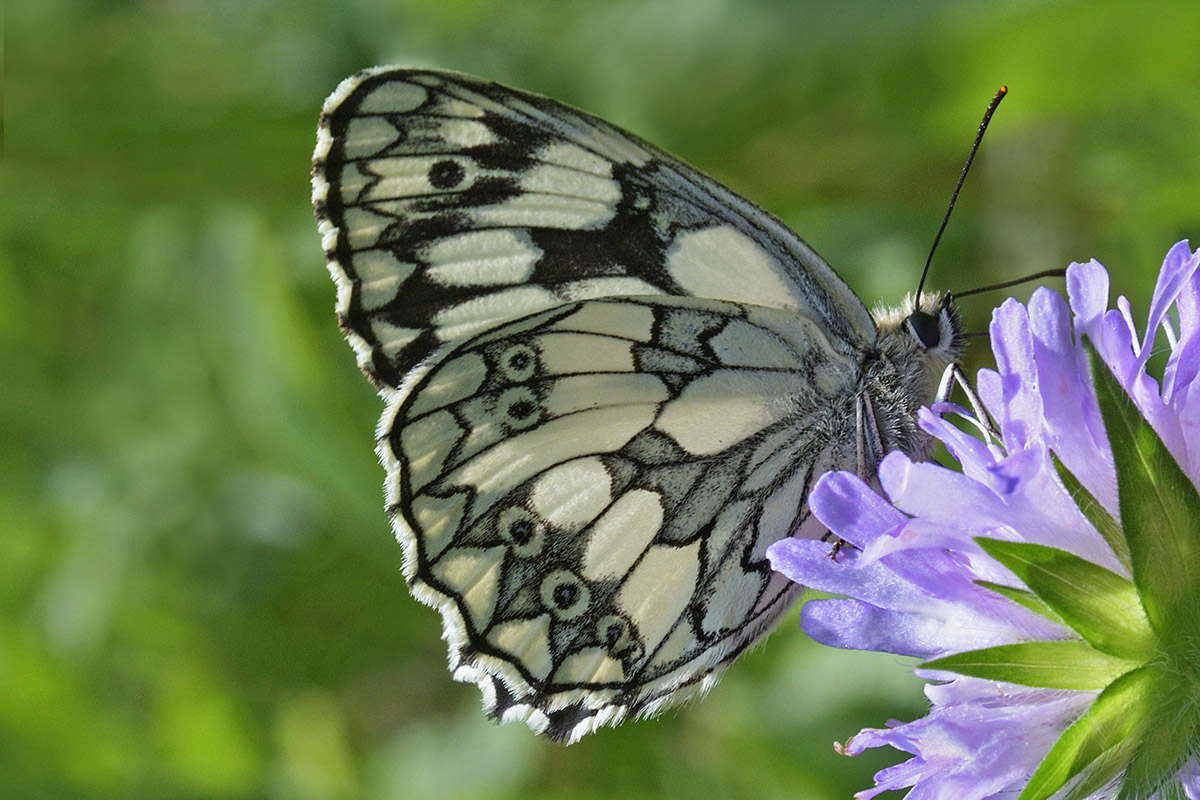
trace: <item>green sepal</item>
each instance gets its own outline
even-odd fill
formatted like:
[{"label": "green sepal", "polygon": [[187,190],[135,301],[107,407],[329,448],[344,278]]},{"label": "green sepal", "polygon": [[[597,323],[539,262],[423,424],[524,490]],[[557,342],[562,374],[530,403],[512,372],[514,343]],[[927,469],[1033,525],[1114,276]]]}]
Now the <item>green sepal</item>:
[{"label": "green sepal", "polygon": [[1105,688],[1084,714],[1064,731],[1039,765],[1017,800],[1045,800],[1094,763],[1115,775],[1128,762],[1108,752],[1117,747],[1119,751],[1128,747],[1127,743],[1144,725],[1146,699],[1159,681],[1152,667],[1142,667],[1122,675]]},{"label": "green sepal", "polygon": [[[1153,720],[1148,717],[1142,720],[1139,726],[1142,737],[1130,737],[1114,744],[1094,759],[1067,791],[1061,800],[1089,800],[1120,777],[1117,800],[1143,800],[1153,794],[1156,800],[1187,800],[1178,777],[1192,750],[1169,740],[1169,734],[1156,736],[1157,731]],[[1176,754],[1170,762],[1156,770],[1156,779],[1146,775],[1143,752],[1149,748],[1154,757],[1164,752]]]},{"label": "green sepal", "polygon": [[1119,658],[1143,661],[1154,651],[1155,639],[1142,607],[1137,587],[1130,580],[1064,550],[1037,544],[977,538],[977,542],[983,550],[1019,577],[1026,586],[1087,642],[1100,651]]},{"label": "green sepal", "polygon": [[1015,602],[1028,610],[1053,622],[1062,624],[1063,620],[1043,601],[1032,592],[984,580],[977,580],[973,583],[979,586]]},{"label": "green sepal", "polygon": [[1006,682],[1032,687],[1070,690],[1099,691],[1127,672],[1137,667],[1138,663],[1104,654],[1079,640],[1037,641],[1003,645],[966,652],[924,662],[920,669],[943,670],[981,679]]},{"label": "green sepal", "polygon": [[[1159,787],[1155,791],[1155,800],[1189,800],[1181,781],[1177,778]],[[1119,795],[1118,800],[1124,800]]]},{"label": "green sepal", "polygon": [[1061,481],[1077,507],[1085,517],[1101,535],[1123,566],[1132,571],[1129,547],[1119,523],[1115,519],[1074,475],[1062,463],[1056,454],[1051,451],[1051,459]]},{"label": "green sepal", "polygon": [[1137,744],[1129,738],[1113,745],[1101,753],[1084,769],[1078,780],[1074,782],[1061,800],[1089,800],[1121,775],[1128,763]]},{"label": "green sepal", "polygon": [[[1156,665],[1159,680],[1143,726],[1122,779],[1118,800],[1143,800],[1153,795],[1162,800],[1164,789],[1169,790],[1175,778],[1187,762],[1197,751],[1197,735],[1200,731],[1200,710],[1196,697],[1180,686],[1176,670]],[[1187,668],[1196,669],[1194,663]]]},{"label": "green sepal", "polygon": [[1090,341],[1085,341],[1096,393],[1116,468],[1119,506],[1123,530],[1129,545],[1134,580],[1140,592],[1143,607],[1163,649],[1171,650],[1200,635],[1200,525],[1200,495],[1118,381],[1101,359]]}]

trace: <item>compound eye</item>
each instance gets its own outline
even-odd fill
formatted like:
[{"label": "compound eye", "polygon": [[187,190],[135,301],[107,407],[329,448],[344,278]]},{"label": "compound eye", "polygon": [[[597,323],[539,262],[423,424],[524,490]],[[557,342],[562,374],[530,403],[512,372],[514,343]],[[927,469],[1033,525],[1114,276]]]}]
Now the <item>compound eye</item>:
[{"label": "compound eye", "polygon": [[915,311],[906,318],[905,322],[910,332],[923,346],[927,350],[933,349],[941,342],[942,336],[941,326],[935,317],[923,311]]}]

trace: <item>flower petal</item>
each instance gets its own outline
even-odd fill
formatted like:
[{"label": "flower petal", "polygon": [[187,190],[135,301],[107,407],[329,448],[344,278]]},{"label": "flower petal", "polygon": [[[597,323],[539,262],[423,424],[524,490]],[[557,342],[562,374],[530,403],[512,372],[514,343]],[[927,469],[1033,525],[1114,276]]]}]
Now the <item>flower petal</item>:
[{"label": "flower petal", "polygon": [[869,545],[875,537],[907,521],[907,517],[882,498],[855,474],[843,471],[824,474],[815,484],[809,498],[810,511],[831,531],[837,531],[837,536],[861,549]]},{"label": "flower petal", "polygon": [[1200,258],[1191,252],[1188,242],[1184,240],[1177,243],[1168,251],[1157,279],[1140,350],[1140,367],[1144,368],[1153,348],[1153,343],[1161,326],[1169,311],[1200,265]]},{"label": "flower petal", "polygon": [[1043,407],[1036,378],[1037,372],[1034,362],[1034,350],[1027,308],[1011,298],[993,313],[993,319],[989,329],[1001,381],[1002,411],[998,419],[1003,433],[1005,446],[1011,452],[1027,447],[1040,437],[1044,426]]},{"label": "flower petal", "polygon": [[[1148,602],[1143,577],[1190,569],[1185,554],[1140,572],[1135,592],[1126,591],[1130,571],[1112,550],[1128,540],[1130,520],[1119,530],[1116,469],[1082,342],[1086,336],[1109,370],[1150,426],[1192,482],[1200,482],[1200,256],[1181,241],[1165,257],[1144,331],[1137,325],[1123,296],[1110,309],[1108,273],[1096,261],[1071,266],[1066,276],[1070,305],[1054,292],[1039,288],[1026,306],[1009,300],[994,313],[991,331],[998,369],[978,372],[976,390],[1001,437],[973,437],[950,417],[970,413],[946,403],[918,414],[920,428],[943,442],[962,468],[960,473],[891,452],[878,467],[879,484],[891,502],[886,504],[860,479],[844,473],[819,483],[809,502],[816,515],[852,546],[830,558],[829,544],[784,540],[767,550],[773,566],[797,580],[847,597],[809,602],[801,611],[801,624],[816,640],[832,645],[932,658],[969,653],[950,664],[1006,681],[1010,663],[1044,670],[1045,655],[1084,649],[1070,659],[1085,664],[1094,650],[1137,664],[1160,653],[1164,634],[1155,628],[1142,649],[1114,639],[1125,620],[1116,593],[1140,608]],[[911,788],[906,800],[993,800],[1018,794],[1058,739],[1102,693],[1095,691],[1048,691],[917,668],[933,707],[925,718],[885,729],[861,731],[844,749],[851,756],[872,747],[891,746],[913,757],[876,774],[876,786],[856,796],[863,800],[886,790]],[[1015,544],[1024,553],[1034,544],[1056,549],[1062,556],[1014,574],[973,540],[977,535]],[[1170,352],[1162,386],[1144,370],[1161,330]],[[1177,775],[1188,798],[1200,800],[1200,754]],[[1112,572],[1124,593],[1089,587],[1095,564]],[[1108,680],[1071,681],[1049,672],[1036,682],[1089,689]],[[1048,607],[1025,601],[1030,588],[1057,601]],[[1081,640],[1061,623],[1064,617],[1088,632]],[[1163,742],[1141,742],[1141,753],[1161,753]],[[1107,765],[1117,771],[1130,763],[1117,752]],[[1170,597],[1186,597],[1191,572]],[[1191,689],[1164,690],[1152,696],[1169,699]],[[1169,752],[1165,770],[1175,769],[1181,755]],[[1118,773],[1095,772],[1096,787]],[[1091,798],[1110,797],[1116,789],[1109,785]],[[1107,671],[1128,675],[1123,661]],[[1093,603],[1075,592],[1098,591]],[[1175,736],[1183,749],[1192,746],[1188,736]],[[1167,699],[1167,716],[1177,712]],[[1149,527],[1170,527],[1161,519]]]},{"label": "flower petal", "polygon": [[1092,260],[1084,264],[1074,263],[1067,269],[1066,282],[1070,304],[1075,313],[1076,330],[1085,329],[1095,326],[1108,309],[1109,283],[1108,273],[1097,261]]},{"label": "flower petal", "polygon": [[943,626],[922,614],[886,610],[857,600],[833,599],[817,602],[810,602],[801,609],[801,626],[812,639],[828,646],[846,649],[860,649],[926,658],[940,652],[945,642]]},{"label": "flower petal", "polygon": [[819,591],[853,596],[872,604],[888,608],[917,611],[927,608],[929,600],[918,588],[903,580],[879,561],[860,566],[856,564],[859,554],[851,550],[841,550],[834,561],[829,543],[805,539],[788,538],[772,544],[767,550],[767,556],[773,568],[795,582]]},{"label": "flower petal", "polygon": [[1088,693],[1057,693],[1058,699],[1046,700],[1054,694],[1007,693],[1002,685],[971,679],[955,680],[979,685],[979,694],[990,694],[991,702],[976,702],[937,707],[923,719],[886,729],[865,729],[846,743],[845,751],[853,756],[873,747],[889,746],[915,755],[913,759],[875,774],[876,788],[855,796],[867,798],[882,791],[914,787],[905,800],[984,800],[1020,784],[1033,770],[1065,726],[1062,721],[1078,714],[1081,705],[1077,696],[1087,697]]},{"label": "flower petal", "polygon": [[1030,321],[1038,386],[1043,399],[1047,444],[1070,471],[1107,510],[1116,512],[1116,491],[1115,474],[1099,410],[1093,393],[1087,364],[1075,343],[1070,327],[1069,310],[1061,295],[1039,288],[1030,299]]}]

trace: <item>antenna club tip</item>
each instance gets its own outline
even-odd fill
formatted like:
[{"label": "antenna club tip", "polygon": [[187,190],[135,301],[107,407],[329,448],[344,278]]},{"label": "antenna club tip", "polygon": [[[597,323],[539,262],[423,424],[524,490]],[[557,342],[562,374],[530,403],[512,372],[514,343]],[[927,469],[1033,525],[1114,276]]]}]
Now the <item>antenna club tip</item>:
[{"label": "antenna club tip", "polygon": [[1008,89],[1007,85],[1002,85],[997,93],[1003,95],[1007,93]]}]

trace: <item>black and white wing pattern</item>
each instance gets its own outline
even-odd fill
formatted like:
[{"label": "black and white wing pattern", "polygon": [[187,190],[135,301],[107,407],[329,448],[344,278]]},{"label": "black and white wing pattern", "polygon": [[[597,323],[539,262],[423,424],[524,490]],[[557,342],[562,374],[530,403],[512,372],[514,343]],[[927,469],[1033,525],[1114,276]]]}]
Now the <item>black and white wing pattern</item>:
[{"label": "black and white wing pattern", "polygon": [[346,80],[326,102],[314,160],[313,195],[343,331],[387,403],[376,444],[387,473],[387,503],[413,596],[441,611],[454,678],[479,684],[489,713],[565,741],[711,686],[724,666],[766,632],[789,605],[797,589],[769,570],[764,549],[780,537],[822,535],[805,499],[815,477],[829,468],[871,469],[884,450],[921,448],[913,416],[960,345],[949,305],[930,299],[936,335],[908,333],[900,317],[879,325],[827,264],[780,222],[700,173],[625,132],[553,101],[455,73],[378,67]]},{"label": "black and white wing pattern", "polygon": [[329,262],[339,286],[338,311],[365,371],[381,386],[401,386],[410,370],[443,345],[512,319],[569,301],[608,296],[667,294],[698,296],[788,309],[818,322],[848,348],[869,346],[875,336],[874,323],[860,300],[816,253],[774,218],[693,169],[608,124],[550,100],[457,74],[382,68],[361,73],[345,81],[327,101],[315,157],[314,197]]}]

